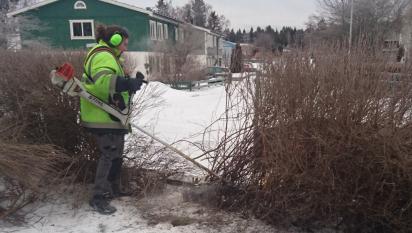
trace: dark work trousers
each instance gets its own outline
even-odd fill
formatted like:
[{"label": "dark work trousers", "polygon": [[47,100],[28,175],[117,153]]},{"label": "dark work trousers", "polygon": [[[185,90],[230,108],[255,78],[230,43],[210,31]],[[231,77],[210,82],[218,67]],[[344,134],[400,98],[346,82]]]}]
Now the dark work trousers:
[{"label": "dark work trousers", "polygon": [[93,197],[98,196],[102,196],[106,194],[113,194],[113,189],[118,189],[120,185],[120,181],[121,169],[123,161],[124,139],[124,134],[117,134],[108,133],[104,134],[94,134],[96,141],[98,147],[100,151],[100,156],[97,167],[96,171],[95,182],[93,192]]}]

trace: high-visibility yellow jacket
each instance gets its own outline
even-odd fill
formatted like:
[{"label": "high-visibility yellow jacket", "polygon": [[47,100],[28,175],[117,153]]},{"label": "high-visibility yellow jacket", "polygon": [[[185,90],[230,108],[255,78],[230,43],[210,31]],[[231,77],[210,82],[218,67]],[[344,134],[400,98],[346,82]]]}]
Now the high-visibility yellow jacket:
[{"label": "high-visibility yellow jacket", "polygon": [[[119,93],[116,93],[116,83],[117,77],[124,77],[125,75],[121,64],[119,60],[120,56],[120,51],[114,48],[110,48],[105,42],[101,41],[89,51],[85,61],[82,81],[87,91],[106,103],[112,104],[116,96],[117,102],[121,99],[125,107],[128,108],[129,94],[127,91]],[[81,124],[85,127],[95,129],[113,129],[128,130],[127,126],[122,125],[118,119],[92,104],[82,97],[80,103]]]}]

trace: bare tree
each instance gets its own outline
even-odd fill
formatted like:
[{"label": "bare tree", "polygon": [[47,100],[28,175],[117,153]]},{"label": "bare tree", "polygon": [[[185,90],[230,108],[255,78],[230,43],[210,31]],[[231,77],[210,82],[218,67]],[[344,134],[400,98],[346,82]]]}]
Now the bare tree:
[{"label": "bare tree", "polygon": [[[41,32],[48,29],[47,25],[41,22],[38,18],[30,16],[19,16],[7,18],[7,13],[16,9],[27,6],[34,3],[36,0],[0,0],[0,48],[7,49],[16,49],[20,48],[21,44],[20,38],[23,34],[26,37],[24,46],[37,46],[41,44],[37,41],[42,41],[41,46],[47,45],[46,39],[36,36],[36,38],[33,37],[32,32]],[[29,39],[34,38],[34,40]]]},{"label": "bare tree", "polygon": [[[362,40],[372,44],[381,41],[391,33],[399,33],[402,25],[402,17],[404,14],[406,7],[410,2],[412,0],[356,0],[354,3],[353,26],[353,35],[354,40]],[[327,35],[328,38],[337,39],[343,43],[346,43],[348,38],[350,23],[350,16],[351,0],[318,0],[321,13],[311,18],[309,24],[311,29],[318,24],[318,26],[325,25],[327,26],[323,28],[318,28],[311,32],[317,32],[321,31],[321,37]]]}]

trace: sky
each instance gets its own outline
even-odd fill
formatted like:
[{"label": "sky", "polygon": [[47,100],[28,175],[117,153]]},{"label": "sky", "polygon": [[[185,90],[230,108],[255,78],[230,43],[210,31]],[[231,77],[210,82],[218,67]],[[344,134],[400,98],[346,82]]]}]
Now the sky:
[{"label": "sky", "polygon": [[[280,28],[283,26],[291,26],[299,28],[304,28],[309,16],[317,12],[317,0],[205,0],[205,2],[211,5],[218,14],[223,14],[226,18],[230,20],[230,27],[236,29],[250,29],[250,27],[265,27],[269,25],[276,28]],[[143,8],[156,6],[157,0],[120,0]],[[190,1],[188,0],[172,0],[172,4],[175,6],[181,6]]]}]

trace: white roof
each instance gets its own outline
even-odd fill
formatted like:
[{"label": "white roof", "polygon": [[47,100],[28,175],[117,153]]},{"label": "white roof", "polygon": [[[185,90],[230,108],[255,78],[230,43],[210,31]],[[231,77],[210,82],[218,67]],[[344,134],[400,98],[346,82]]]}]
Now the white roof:
[{"label": "white roof", "polygon": [[7,17],[11,17],[19,14],[33,9],[38,8],[45,5],[58,1],[59,0],[44,0],[46,1],[39,2],[35,4],[25,7],[9,13],[8,12]]}]

